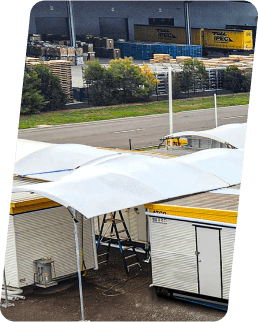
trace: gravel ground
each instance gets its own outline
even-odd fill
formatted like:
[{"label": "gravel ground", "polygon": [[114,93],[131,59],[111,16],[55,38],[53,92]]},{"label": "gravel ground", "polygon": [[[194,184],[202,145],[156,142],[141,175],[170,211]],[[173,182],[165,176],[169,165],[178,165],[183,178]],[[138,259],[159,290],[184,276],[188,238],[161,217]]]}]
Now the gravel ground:
[{"label": "gravel ground", "polygon": [[[151,265],[143,262],[143,271],[140,271],[136,266],[132,268],[129,275],[127,276],[124,269],[122,260],[118,251],[113,249],[108,264],[102,264],[97,271],[89,271],[83,279],[83,288],[85,315],[86,320],[95,321],[217,321],[221,319],[225,316],[225,312],[211,308],[171,298],[157,296],[154,288],[149,287],[152,281],[151,274]],[[15,306],[1,309],[3,316],[7,319],[13,321],[79,321],[81,317],[78,287],[78,283],[76,280],[72,282],[60,282],[56,288],[52,287],[48,289],[36,289],[31,293],[25,294],[26,300],[15,301]]]}]

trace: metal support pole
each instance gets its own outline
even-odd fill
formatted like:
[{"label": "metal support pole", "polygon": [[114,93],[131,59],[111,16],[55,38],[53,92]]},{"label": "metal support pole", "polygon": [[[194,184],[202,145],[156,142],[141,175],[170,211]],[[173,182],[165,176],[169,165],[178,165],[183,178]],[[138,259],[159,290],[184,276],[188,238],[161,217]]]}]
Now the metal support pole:
[{"label": "metal support pole", "polygon": [[9,306],[14,306],[14,304],[8,301],[7,287],[6,282],[5,270],[4,268],[3,275],[4,290],[5,292],[5,302],[2,304],[0,305],[4,308],[11,307]]},{"label": "metal support pole", "polygon": [[215,115],[215,127],[218,127],[217,112],[217,107],[216,94],[214,94],[214,101]]},{"label": "metal support pole", "polygon": [[76,45],[75,29],[74,24],[73,9],[72,5],[72,1],[70,0],[68,2],[67,0],[67,5],[68,19],[69,27],[70,39],[70,43],[71,47],[75,47]]},{"label": "metal support pole", "polygon": [[129,137],[129,149],[132,150],[131,139]]},{"label": "metal support pole", "polygon": [[173,134],[173,117],[172,100],[172,70],[170,66],[168,68],[168,79],[169,95],[169,132],[170,130],[169,134]]},{"label": "metal support pole", "polygon": [[74,232],[76,248],[77,267],[78,276],[79,284],[80,303],[81,313],[81,321],[85,321],[84,308],[83,301],[82,282],[81,276],[80,257],[79,245],[78,232],[77,225],[78,221],[75,216],[75,209],[70,208],[72,209],[67,208],[71,215],[73,220],[74,226]]},{"label": "metal support pole", "polygon": [[186,43],[189,45],[191,45],[191,31],[190,20],[190,16],[189,1],[185,1],[184,3],[185,19],[186,38]]}]

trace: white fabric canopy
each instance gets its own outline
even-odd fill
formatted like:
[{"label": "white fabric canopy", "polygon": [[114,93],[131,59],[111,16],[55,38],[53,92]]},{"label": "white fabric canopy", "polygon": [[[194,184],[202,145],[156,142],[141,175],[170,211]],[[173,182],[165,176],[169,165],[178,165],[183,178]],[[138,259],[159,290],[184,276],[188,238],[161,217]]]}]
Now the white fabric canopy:
[{"label": "white fabric canopy", "polygon": [[[14,174],[27,177],[49,181],[55,181],[68,174],[77,167],[87,162],[103,157],[116,154],[117,152],[109,150],[101,149],[85,145],[73,144],[59,144],[55,145],[50,145],[37,150],[30,153],[25,157],[17,162],[15,163]],[[27,144],[29,147],[29,142]],[[32,147],[34,147],[33,143]]]},{"label": "white fabric canopy", "polygon": [[23,139],[18,139],[17,142],[15,160],[15,162],[17,162],[23,158],[34,152],[47,147],[54,146],[55,144],[48,143],[35,141]]},{"label": "white fabric canopy", "polygon": [[198,167],[198,168],[213,174],[232,185],[237,184],[241,182],[241,177],[244,149],[223,149],[217,148],[219,149],[212,149],[204,150],[194,153],[179,157],[180,161]]},{"label": "white fabric canopy", "polygon": [[226,188],[222,188],[220,189],[219,189],[211,191],[211,193],[218,194],[232,195],[236,195],[239,196],[240,194],[240,189]]},{"label": "white fabric canopy", "polygon": [[191,136],[195,136],[212,139],[219,142],[226,144],[230,144],[232,147],[239,148],[244,148],[246,132],[246,123],[238,123],[236,124],[229,124],[220,126],[216,128],[210,130],[200,131],[191,131],[179,132],[165,136],[164,139],[173,138],[187,137]]},{"label": "white fabric canopy", "polygon": [[[67,207],[70,206],[89,218],[106,213],[140,205],[151,202],[221,188],[240,183],[243,151],[239,151],[237,156],[234,150],[226,149],[223,156],[224,160],[219,167],[214,172],[213,167],[206,164],[212,162],[213,166],[222,155],[214,153],[212,157],[208,157],[209,153],[218,149],[213,149],[195,153],[195,160],[191,154],[192,161],[187,160],[187,156],[169,159],[163,159],[156,157],[139,155],[128,153],[119,153],[107,156],[85,164],[59,180],[58,181],[17,187],[13,189],[13,192],[27,191],[34,192],[45,197],[53,200]],[[232,175],[225,176],[226,171],[232,172]],[[218,171],[226,163],[225,169]],[[202,153],[202,157],[198,157],[198,153]]]}]

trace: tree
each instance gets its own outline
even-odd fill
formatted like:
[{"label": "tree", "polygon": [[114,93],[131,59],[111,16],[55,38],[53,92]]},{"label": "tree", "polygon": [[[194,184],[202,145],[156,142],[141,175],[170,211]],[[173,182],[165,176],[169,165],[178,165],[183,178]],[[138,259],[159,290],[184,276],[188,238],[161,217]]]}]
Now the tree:
[{"label": "tree", "polygon": [[188,91],[189,95],[189,91],[192,86],[195,93],[196,88],[200,88],[200,89],[204,90],[204,86],[207,81],[208,77],[208,74],[203,63],[203,62],[200,61],[196,59],[188,59],[184,61],[182,80],[182,82],[181,87]]},{"label": "tree", "polygon": [[181,92],[183,92],[187,90],[187,87],[185,86],[186,82],[184,78],[185,76],[186,75],[182,72],[178,72],[174,74],[173,73],[172,80],[172,89],[173,93],[172,94],[174,98],[177,98],[179,96]]},{"label": "tree", "polygon": [[115,89],[115,98],[120,102],[126,103],[133,102],[146,99],[149,95],[155,85],[155,78],[146,67],[142,69],[140,67],[133,64],[133,58],[127,58],[121,59],[111,60],[109,68],[111,73],[113,77],[113,86]]},{"label": "tree", "polygon": [[42,95],[43,95],[46,102],[46,103],[43,109],[47,111],[56,110],[62,109],[67,101],[67,99],[66,95],[63,91],[60,82],[60,78],[57,76],[53,75],[49,68],[46,65],[42,64],[38,64],[33,67],[33,69],[37,74],[40,81],[38,85],[38,89],[40,90]]},{"label": "tree", "polygon": [[231,90],[233,93],[241,92],[242,87],[242,83],[243,79],[241,71],[235,66],[228,66],[225,70],[225,74],[224,85],[225,89]]},{"label": "tree", "polygon": [[88,85],[89,92],[92,102],[96,105],[109,105],[119,103],[126,103],[146,100],[155,86],[155,78],[146,64],[142,68],[133,64],[133,58],[124,58],[126,59],[111,60],[108,68],[101,66],[99,61],[89,62],[85,71],[85,80]]},{"label": "tree", "polygon": [[243,79],[242,80],[242,91],[245,92],[250,92],[251,86],[252,72],[253,71],[249,70],[244,74],[242,75]]},{"label": "tree", "polygon": [[112,83],[113,77],[109,70],[108,70],[97,61],[89,62],[88,61],[87,68],[85,68],[85,72],[84,76],[86,83],[88,86],[89,95],[93,104],[98,106],[105,105],[109,105],[113,102],[112,93]]},{"label": "tree", "polygon": [[38,76],[37,72],[29,69],[26,69],[24,75],[23,88],[22,92],[21,109],[21,114],[32,114],[39,113],[42,109],[46,103],[44,97],[39,89],[40,84],[40,80]]}]

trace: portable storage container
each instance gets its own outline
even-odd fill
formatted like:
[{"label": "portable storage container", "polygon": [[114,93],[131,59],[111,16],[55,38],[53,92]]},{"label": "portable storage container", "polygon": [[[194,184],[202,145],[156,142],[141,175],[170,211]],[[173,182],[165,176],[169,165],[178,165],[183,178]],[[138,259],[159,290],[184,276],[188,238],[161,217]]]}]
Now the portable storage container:
[{"label": "portable storage container", "polygon": [[206,48],[221,48],[231,50],[252,50],[253,48],[252,37],[252,31],[250,30],[216,30],[204,29],[204,41],[203,46]]},{"label": "portable storage container", "polygon": [[[64,279],[77,273],[76,250],[74,236],[74,225],[70,214],[66,208],[52,201],[35,194],[25,193],[13,193],[10,212],[8,231],[5,262],[6,284],[13,287],[22,287],[34,284],[35,265],[34,261],[41,259],[52,259],[54,267],[53,275],[58,279]],[[78,230],[81,261],[81,271],[85,269],[84,263],[87,269],[97,269],[97,263],[95,237],[93,220],[85,220],[83,216],[78,213]],[[14,186],[37,182],[34,180],[14,178]]]},{"label": "portable storage container", "polygon": [[186,41],[186,37],[185,30],[184,28],[176,27],[169,27],[142,25],[134,25],[135,36],[135,40],[138,41],[151,41],[156,42],[184,44]]},{"label": "portable storage container", "polygon": [[[166,290],[171,293],[187,294],[193,297],[197,297],[222,301],[226,302],[229,298],[231,276],[234,246],[239,196],[234,194],[223,194],[223,188],[221,193],[212,193],[208,192],[150,204],[144,206],[149,209],[146,213],[149,217],[150,241],[151,247],[152,271],[153,285],[159,289]],[[228,193],[233,193],[237,189],[226,189]]]},{"label": "portable storage container", "polygon": [[[191,28],[191,45],[199,45],[208,48],[234,50],[253,50],[252,30],[225,30],[205,29]],[[179,44],[186,44],[186,37],[185,28],[181,27],[167,27],[143,25],[134,25],[135,35],[135,40],[140,41],[149,41]]]}]

